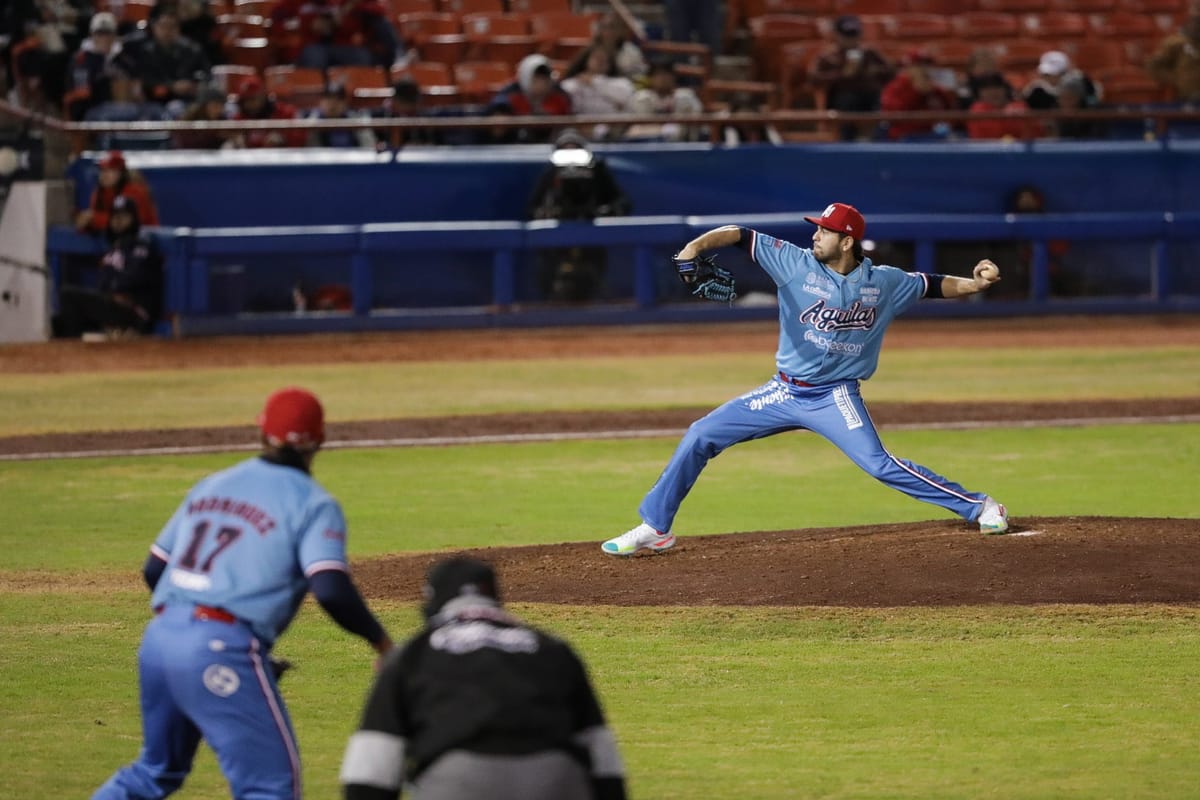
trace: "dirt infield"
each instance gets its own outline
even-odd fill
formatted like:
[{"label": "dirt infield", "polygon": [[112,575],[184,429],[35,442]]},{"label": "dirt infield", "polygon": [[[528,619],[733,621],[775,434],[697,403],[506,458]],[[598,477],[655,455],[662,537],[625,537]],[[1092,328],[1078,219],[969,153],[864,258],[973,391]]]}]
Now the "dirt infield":
[{"label": "dirt infield", "polygon": [[[603,555],[595,542],[473,551],[498,565],[508,599],[517,601],[629,605],[800,605],[879,606],[1062,603],[1200,603],[1200,519],[1023,518],[1016,509],[1012,534],[986,538],[958,519],[863,527],[687,537],[669,554],[618,559]],[[124,342],[95,345],[71,343],[0,347],[0,373],[139,370],[291,364],[588,357],[695,352],[697,339],[716,352],[773,351],[778,331],[774,322],[737,325],[410,333],[403,334]],[[886,347],[1049,347],[1200,346],[1200,319],[1179,316],[899,322],[888,335]],[[562,412],[330,423],[331,443],[387,439],[416,440],[521,433],[552,434],[683,429],[707,407],[638,412]],[[955,423],[1008,424],[1082,424],[1085,420],[1162,421],[1200,418],[1200,394],[1190,398],[1054,403],[872,404],[872,416],[881,427]],[[252,427],[162,431],[100,432],[0,438],[0,454],[53,453],[197,445],[246,446],[256,439]],[[354,572],[368,596],[416,600],[423,573],[434,557],[425,553],[357,561]]]},{"label": "dirt infield", "polygon": [[[1076,603],[1200,603],[1200,520],[1069,518],[1020,518],[1007,536],[985,536],[958,520],[872,526],[683,537],[672,551],[618,558],[601,553],[598,542],[466,551],[496,565],[508,600],[593,605],[943,606],[948,605]],[[417,600],[424,573],[436,557],[429,555],[407,555],[373,559],[354,564],[355,577],[369,596]]]}]

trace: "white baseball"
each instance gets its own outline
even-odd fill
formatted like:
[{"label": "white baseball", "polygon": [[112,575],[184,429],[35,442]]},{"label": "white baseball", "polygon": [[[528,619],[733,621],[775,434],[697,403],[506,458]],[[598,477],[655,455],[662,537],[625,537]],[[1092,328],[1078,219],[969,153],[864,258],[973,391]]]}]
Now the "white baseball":
[{"label": "white baseball", "polygon": [[986,280],[994,280],[999,277],[999,269],[993,264],[988,263],[980,267],[978,271],[978,276]]}]

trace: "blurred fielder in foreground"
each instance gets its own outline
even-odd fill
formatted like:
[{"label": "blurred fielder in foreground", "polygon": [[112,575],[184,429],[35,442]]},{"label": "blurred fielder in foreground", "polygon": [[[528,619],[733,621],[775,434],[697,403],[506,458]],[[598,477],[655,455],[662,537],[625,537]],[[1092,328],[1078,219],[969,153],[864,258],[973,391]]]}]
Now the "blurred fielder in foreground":
[{"label": "blurred fielder in foreground", "polygon": [[488,564],[462,556],[441,561],[431,568],[425,588],[427,628],[386,659],[368,698],[360,727],[348,743],[340,775],[346,800],[395,800],[409,782],[416,800],[622,800],[625,796],[623,765],[582,662],[567,644],[521,623],[501,607],[495,574]]}]

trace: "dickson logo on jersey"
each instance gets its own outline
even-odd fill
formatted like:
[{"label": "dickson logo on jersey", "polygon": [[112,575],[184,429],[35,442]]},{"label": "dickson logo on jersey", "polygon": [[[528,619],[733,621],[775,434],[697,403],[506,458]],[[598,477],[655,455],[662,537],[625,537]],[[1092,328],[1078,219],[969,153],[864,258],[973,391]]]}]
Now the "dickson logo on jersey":
[{"label": "dickson logo on jersey", "polygon": [[874,326],[878,309],[865,307],[857,300],[849,307],[845,309],[827,306],[825,300],[819,300],[799,314],[799,322],[810,324],[817,330],[824,332],[843,330],[867,330]]}]

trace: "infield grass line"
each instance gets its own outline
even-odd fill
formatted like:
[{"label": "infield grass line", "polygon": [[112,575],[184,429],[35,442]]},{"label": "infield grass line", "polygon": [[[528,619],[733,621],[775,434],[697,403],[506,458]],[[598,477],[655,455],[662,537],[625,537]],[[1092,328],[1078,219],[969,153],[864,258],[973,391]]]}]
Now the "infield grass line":
[{"label": "infield grass line", "polygon": [[[340,450],[505,444],[664,438],[681,435],[685,430],[672,428],[581,432],[555,432],[461,436],[408,437],[331,441],[322,446],[326,450]],[[937,423],[902,423],[877,425],[880,430],[900,431],[979,430],[1003,428],[1031,429],[1035,428],[1186,423],[1200,423],[1200,415],[1166,415],[1158,416],[1085,417],[1038,420],[980,420]],[[193,455],[233,452],[252,452],[260,449],[258,444],[232,445],[227,444],[144,448],[134,448],[5,454],[0,454],[0,461],[33,461],[53,459]]]}]

